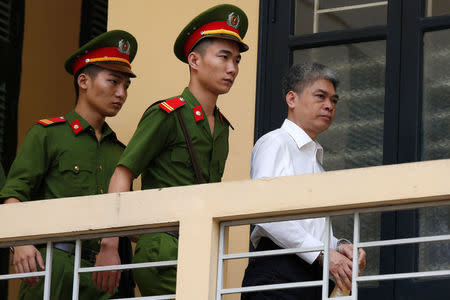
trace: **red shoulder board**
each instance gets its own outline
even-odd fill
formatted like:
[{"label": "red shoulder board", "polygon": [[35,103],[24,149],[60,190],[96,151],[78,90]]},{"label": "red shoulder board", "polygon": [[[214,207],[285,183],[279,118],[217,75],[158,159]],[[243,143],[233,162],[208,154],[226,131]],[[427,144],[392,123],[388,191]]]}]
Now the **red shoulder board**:
[{"label": "red shoulder board", "polygon": [[62,116],[60,117],[53,118],[47,119],[42,119],[36,122],[44,126],[47,126],[58,123],[64,122],[67,120]]},{"label": "red shoulder board", "polygon": [[160,103],[158,106],[162,109],[168,113],[170,113],[176,109],[184,105],[185,105],[185,100],[181,97],[175,97],[177,98],[173,98]]},{"label": "red shoulder board", "polygon": [[222,125],[224,125],[224,120],[232,129],[233,131],[234,129],[234,128],[228,120],[220,111],[220,110],[218,111],[220,119]]}]

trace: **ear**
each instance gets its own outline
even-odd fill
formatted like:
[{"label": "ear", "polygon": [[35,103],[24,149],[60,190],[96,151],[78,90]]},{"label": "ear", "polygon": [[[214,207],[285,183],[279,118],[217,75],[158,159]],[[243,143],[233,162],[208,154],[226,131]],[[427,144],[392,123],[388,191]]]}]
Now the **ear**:
[{"label": "ear", "polygon": [[201,58],[200,54],[199,54],[194,51],[189,53],[187,58],[189,66],[193,69],[197,70],[199,67],[200,62]]},{"label": "ear", "polygon": [[289,109],[291,109],[295,108],[296,104],[297,93],[293,91],[290,91],[286,94],[285,99]]},{"label": "ear", "polygon": [[78,76],[77,80],[79,88],[85,90],[87,89],[90,78],[87,74],[83,73],[82,73]]}]

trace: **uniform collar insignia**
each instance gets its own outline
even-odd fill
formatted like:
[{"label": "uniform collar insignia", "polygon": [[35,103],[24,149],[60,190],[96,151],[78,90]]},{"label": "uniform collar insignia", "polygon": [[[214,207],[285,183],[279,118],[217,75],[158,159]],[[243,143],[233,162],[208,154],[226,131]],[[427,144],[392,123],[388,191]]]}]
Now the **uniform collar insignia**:
[{"label": "uniform collar insignia", "polygon": [[203,114],[201,105],[199,105],[197,106],[192,108],[194,115],[195,121],[198,122],[204,119],[204,115]]},{"label": "uniform collar insignia", "polygon": [[76,135],[82,131],[83,130],[82,126],[79,121],[80,120],[76,119],[74,121],[70,123],[70,125],[73,131]]}]

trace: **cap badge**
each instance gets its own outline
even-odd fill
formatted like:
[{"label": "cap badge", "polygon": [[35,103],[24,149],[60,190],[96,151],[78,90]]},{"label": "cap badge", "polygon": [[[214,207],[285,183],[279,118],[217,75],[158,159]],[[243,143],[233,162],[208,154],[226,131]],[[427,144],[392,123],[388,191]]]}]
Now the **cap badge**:
[{"label": "cap badge", "polygon": [[229,14],[228,17],[227,23],[228,25],[237,29],[239,25],[240,21],[240,19],[239,15],[233,12]]},{"label": "cap badge", "polygon": [[129,41],[122,39],[119,41],[118,50],[118,51],[127,55],[129,55],[130,51],[130,45]]}]

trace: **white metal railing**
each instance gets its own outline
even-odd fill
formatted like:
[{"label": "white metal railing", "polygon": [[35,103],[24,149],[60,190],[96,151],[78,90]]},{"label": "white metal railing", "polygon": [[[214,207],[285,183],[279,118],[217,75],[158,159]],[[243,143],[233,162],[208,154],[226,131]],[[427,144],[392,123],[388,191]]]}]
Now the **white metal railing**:
[{"label": "white metal railing", "polygon": [[[412,204],[378,208],[348,210],[329,213],[272,218],[263,218],[247,220],[231,221],[221,222],[220,227],[218,265],[216,300],[222,299],[222,295],[249,292],[285,289],[304,287],[322,286],[322,300],[328,299],[329,291],[328,282],[329,284],[329,256],[330,234],[330,217],[340,215],[353,214],[354,221],[353,234],[353,258],[352,281],[352,295],[339,299],[350,299],[354,300],[358,299],[358,283],[366,282],[418,278],[425,278],[446,276],[450,276],[450,269],[444,270],[419,272],[362,276],[357,275],[359,271],[358,260],[358,249],[363,248],[378,247],[409,244],[446,241],[450,241],[450,233],[442,235],[429,236],[365,242],[360,242],[360,213],[395,211],[399,210],[441,206],[446,206],[450,205],[450,201],[443,202],[433,202],[418,204]],[[224,275],[223,270],[224,261],[228,260],[266,256],[283,255],[294,254],[315,251],[324,251],[323,272],[323,280],[252,286],[237,288],[223,288]],[[227,254],[225,252],[225,231],[226,227],[259,223],[304,219],[309,218],[317,218],[325,216],[326,224],[325,245],[321,247],[307,248],[294,248],[275,250]]]},{"label": "white metal railing", "polygon": [[[139,263],[115,265],[95,267],[81,267],[82,239],[76,239],[75,242],[74,265],[74,270],[72,300],[79,300],[79,294],[80,274],[103,271],[124,270],[158,267],[177,266],[177,260],[151,262],[145,263]],[[45,271],[20,273],[4,275],[0,275],[0,280],[5,280],[20,279],[30,277],[43,277],[44,281],[44,291],[43,300],[50,300],[51,275],[53,256],[53,244],[54,240],[51,239],[33,240],[33,244],[39,244],[46,243],[46,254]],[[174,227],[143,230],[110,233],[87,235],[83,235],[83,240],[92,238],[116,236],[133,235],[145,233],[150,233],[170,231],[174,231]],[[135,297],[132,299],[141,299],[158,300],[175,299],[175,294],[170,294],[166,295],[141,297]],[[14,245],[21,245],[26,244],[23,242],[15,242]],[[9,246],[14,244],[9,244],[1,243],[4,245]],[[61,241],[60,237],[57,241]]]},{"label": "white metal railing", "polygon": [[319,24],[319,15],[322,14],[335,12],[342,11],[347,11],[357,9],[367,8],[381,6],[386,6],[388,5],[388,1],[382,1],[364,4],[351,5],[339,7],[324,9],[320,9],[320,4],[319,0],[314,0],[313,17],[313,33],[317,33],[318,32]]}]

